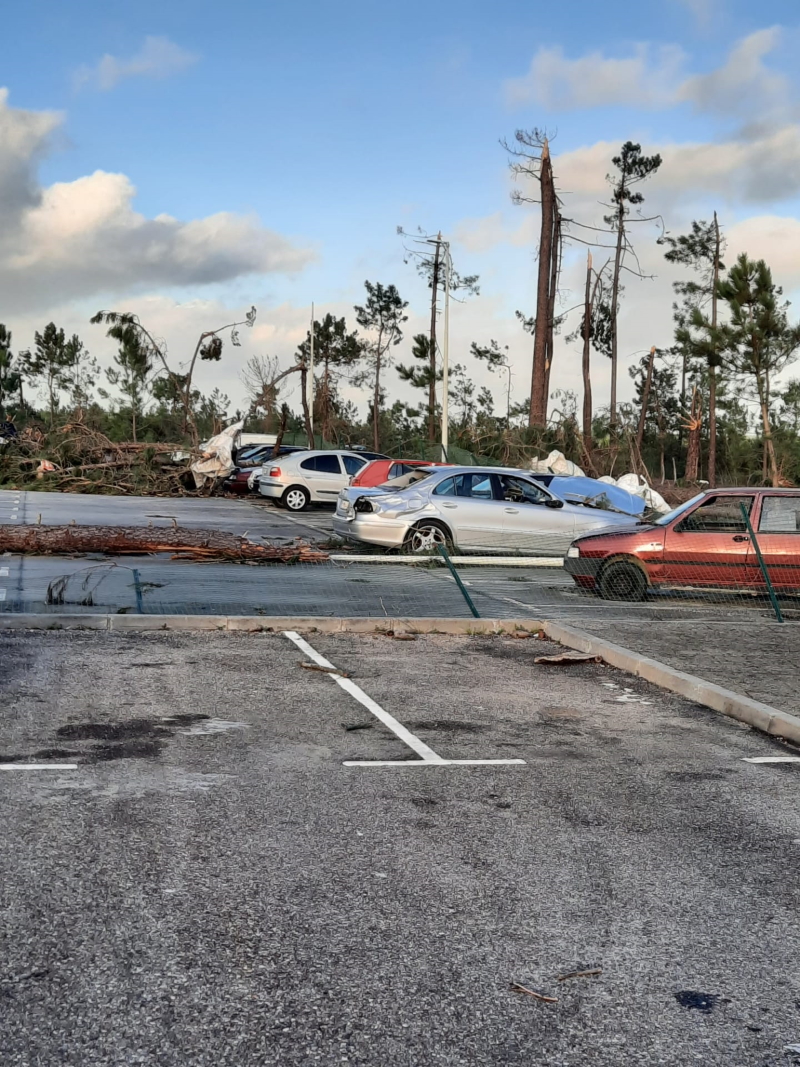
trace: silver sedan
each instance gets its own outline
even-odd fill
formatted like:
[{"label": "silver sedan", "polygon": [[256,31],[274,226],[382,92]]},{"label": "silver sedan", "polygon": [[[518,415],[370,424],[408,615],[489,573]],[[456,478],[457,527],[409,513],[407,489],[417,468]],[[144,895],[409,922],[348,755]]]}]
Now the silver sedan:
[{"label": "silver sedan", "polygon": [[334,533],[345,539],[424,554],[432,552],[441,544],[448,544],[459,551],[474,551],[499,554],[518,553],[563,557],[572,541],[585,533],[611,527],[635,525],[637,518],[629,514],[566,502],[536,482],[529,472],[504,468],[449,467],[436,470],[415,483],[399,490],[388,486],[371,489],[347,488],[340,493],[333,523]]}]

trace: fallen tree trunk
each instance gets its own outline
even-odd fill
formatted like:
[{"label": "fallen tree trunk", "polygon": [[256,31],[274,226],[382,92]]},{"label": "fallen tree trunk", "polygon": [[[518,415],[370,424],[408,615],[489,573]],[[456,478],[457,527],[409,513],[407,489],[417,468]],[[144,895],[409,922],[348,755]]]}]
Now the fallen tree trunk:
[{"label": "fallen tree trunk", "polygon": [[328,555],[302,542],[288,545],[259,545],[239,536],[222,531],[168,527],[65,526],[29,525],[25,526],[0,526],[0,551],[41,555],[66,555],[101,552],[110,555],[134,555],[170,552],[173,558],[210,561],[295,562],[321,562],[328,559]]}]

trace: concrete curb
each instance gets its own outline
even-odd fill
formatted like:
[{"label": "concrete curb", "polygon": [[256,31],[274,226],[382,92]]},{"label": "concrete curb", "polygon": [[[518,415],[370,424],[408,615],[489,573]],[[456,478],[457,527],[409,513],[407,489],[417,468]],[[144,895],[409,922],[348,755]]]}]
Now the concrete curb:
[{"label": "concrete curb", "polygon": [[460,635],[507,633],[515,631],[538,632],[544,625],[539,621],[528,619],[421,618],[254,616],[99,614],[76,614],[72,615],[0,613],[0,630],[21,629],[52,630],[101,630],[121,632],[154,631],[231,631],[257,633],[290,630],[323,633],[384,633],[390,630],[418,633],[434,633]]},{"label": "concrete curb", "polygon": [[544,621],[542,627],[547,636],[560,643],[575,650],[599,656],[608,664],[754,727],[769,735],[784,738],[800,745],[800,718],[736,693],[605,640],[558,622]]},{"label": "concrete curb", "polygon": [[567,647],[601,657],[608,664],[756,728],[767,734],[800,744],[800,718],[746,697],[563,623],[528,619],[381,618],[373,617],[307,617],[176,615],[116,615],[91,614],[61,615],[23,614],[1,612],[0,630],[23,629],[50,630],[99,630],[120,632],[167,631],[215,631],[265,633],[287,630],[323,633],[385,633],[389,630],[422,634],[472,635],[543,631],[551,639]]}]

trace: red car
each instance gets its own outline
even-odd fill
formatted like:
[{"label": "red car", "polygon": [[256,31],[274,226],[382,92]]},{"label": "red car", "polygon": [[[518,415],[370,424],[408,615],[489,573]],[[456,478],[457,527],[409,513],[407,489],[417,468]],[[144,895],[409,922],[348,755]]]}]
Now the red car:
[{"label": "red car", "polygon": [[412,459],[406,460],[378,459],[366,464],[352,479],[350,485],[354,487],[376,487],[411,473],[416,468],[428,468],[449,465],[440,463]]},{"label": "red car", "polygon": [[692,587],[765,589],[765,579],[740,506],[745,507],[772,584],[778,591],[800,591],[800,489],[738,488],[705,491],[653,523],[641,523],[627,530],[600,532],[579,538],[569,547],[564,565],[577,584],[610,600],[644,600],[648,590]]}]

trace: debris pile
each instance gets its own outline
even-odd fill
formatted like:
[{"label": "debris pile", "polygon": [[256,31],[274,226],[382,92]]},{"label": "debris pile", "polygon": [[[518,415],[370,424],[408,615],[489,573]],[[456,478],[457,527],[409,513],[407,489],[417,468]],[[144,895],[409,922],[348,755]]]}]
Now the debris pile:
[{"label": "debris pile", "polygon": [[315,563],[327,560],[328,555],[301,541],[286,545],[257,544],[237,535],[215,530],[190,529],[179,527],[126,527],[85,525],[53,526],[37,525],[15,526],[0,526],[0,552],[25,553],[40,555],[76,555],[101,552],[110,555],[140,555],[154,553],[171,553],[173,559],[210,562],[217,561],[280,563]]},{"label": "debris pile", "polygon": [[0,485],[66,492],[162,496],[185,495],[188,465],[175,465],[171,455],[181,446],[168,443],[115,442],[78,419],[48,434],[34,428],[27,428],[18,435],[12,448],[4,449],[0,459]]}]

